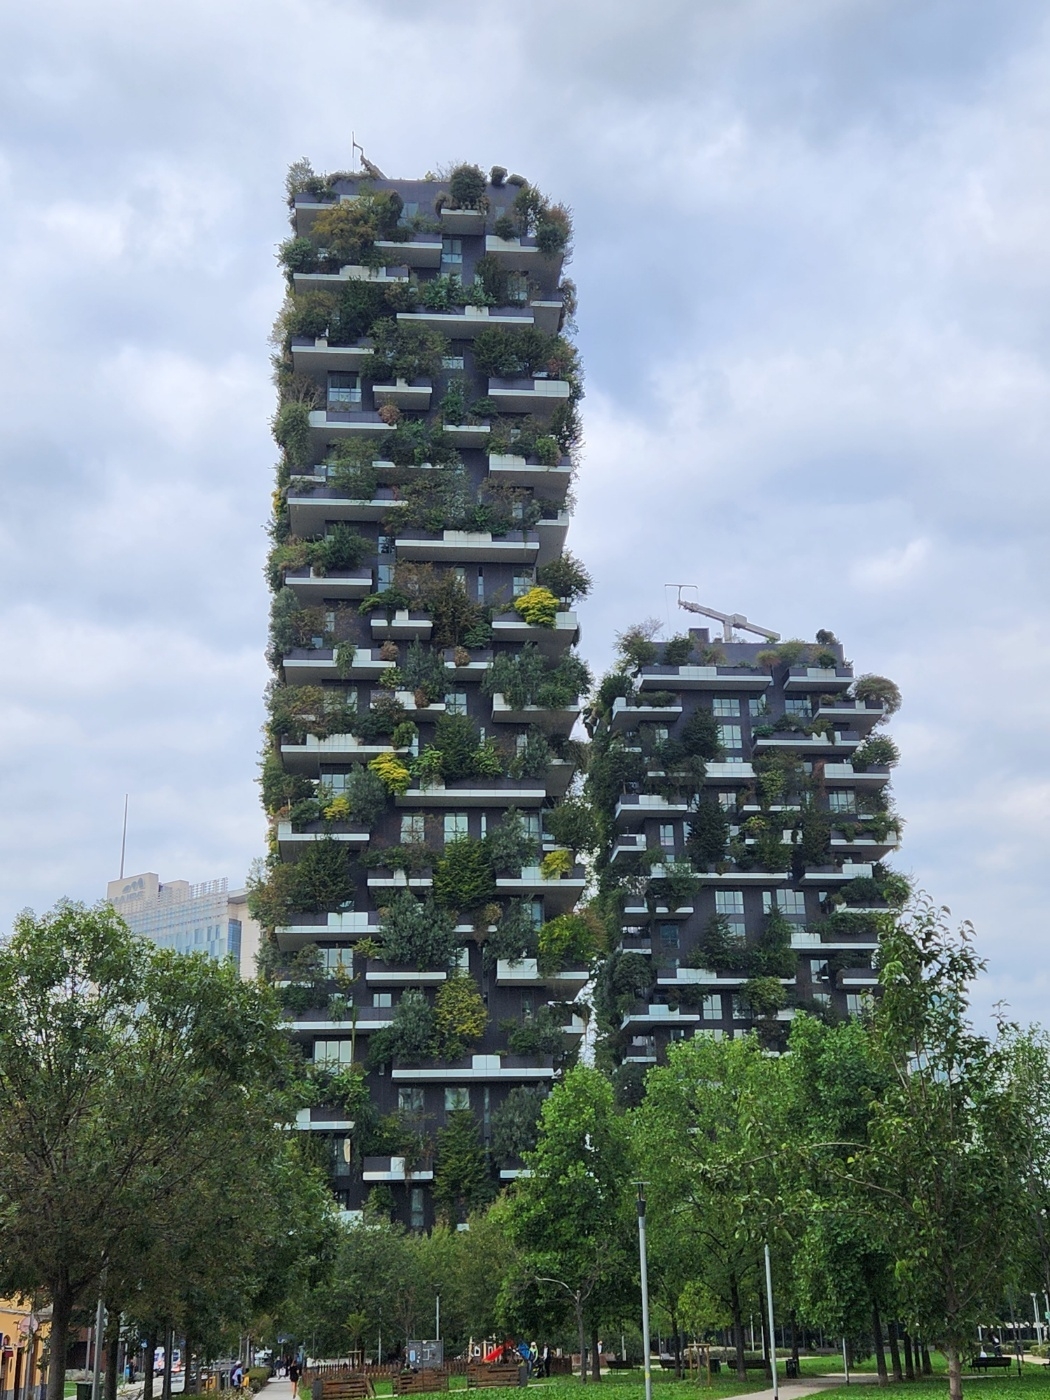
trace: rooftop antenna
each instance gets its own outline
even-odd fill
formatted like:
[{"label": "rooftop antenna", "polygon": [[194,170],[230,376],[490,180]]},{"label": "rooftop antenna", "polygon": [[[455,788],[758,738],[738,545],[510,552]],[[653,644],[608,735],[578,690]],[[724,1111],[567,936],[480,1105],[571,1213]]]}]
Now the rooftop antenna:
[{"label": "rooftop antenna", "polygon": [[680,608],[718,621],[723,624],[723,641],[727,643],[735,642],[734,628],[757,634],[772,642],[780,641],[780,634],[752,623],[742,614],[728,614],[682,598],[683,588],[698,591],[696,585],[672,584],[664,585],[668,588],[673,587],[677,589],[677,601]]},{"label": "rooftop antenna", "polygon": [[121,850],[120,867],[119,879],[123,880],[124,876],[128,809],[128,794],[125,794]]}]

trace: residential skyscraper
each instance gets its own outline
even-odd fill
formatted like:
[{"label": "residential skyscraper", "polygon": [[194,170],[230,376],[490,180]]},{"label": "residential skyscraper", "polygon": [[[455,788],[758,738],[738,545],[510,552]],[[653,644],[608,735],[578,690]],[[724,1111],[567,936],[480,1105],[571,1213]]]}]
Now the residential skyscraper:
[{"label": "residential skyscraper", "polygon": [[289,173],[293,235],[281,249],[290,291],[275,333],[279,406],[273,430],[281,451],[273,524],[270,722],[262,794],[272,821],[271,856],[252,897],[271,935],[267,959],[291,1014],[291,1033],[317,1079],[322,1100],[300,1123],[324,1143],[340,1204],[354,1212],[369,1198],[411,1227],[429,1226],[438,1211],[460,1221],[499,1179],[517,1173],[545,1090],[585,1028],[571,1002],[586,980],[593,930],[573,912],[585,875],[559,833],[557,813],[578,765],[570,734],[590,679],[575,650],[579,632],[571,602],[589,587],[585,572],[564,552],[580,390],[576,352],[563,333],[575,296],[561,274],[570,234],[569,215],[520,177],[463,165],[444,178],[388,180],[377,170],[319,178],[303,163]]}]

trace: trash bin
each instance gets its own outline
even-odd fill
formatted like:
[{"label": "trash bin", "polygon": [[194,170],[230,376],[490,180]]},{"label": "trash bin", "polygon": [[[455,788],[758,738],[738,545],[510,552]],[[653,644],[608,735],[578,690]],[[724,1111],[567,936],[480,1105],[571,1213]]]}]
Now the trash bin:
[{"label": "trash bin", "polygon": [[785,1373],[786,1379],[794,1380],[798,1379],[799,1369],[797,1362],[793,1357],[788,1357],[785,1363]]},{"label": "trash bin", "polygon": [[93,1383],[89,1381],[76,1382],[76,1400],[92,1400]]},{"label": "trash bin", "polygon": [[518,1367],[518,1379],[517,1383],[519,1388],[527,1387],[528,1382],[529,1372],[527,1364],[523,1364]]}]

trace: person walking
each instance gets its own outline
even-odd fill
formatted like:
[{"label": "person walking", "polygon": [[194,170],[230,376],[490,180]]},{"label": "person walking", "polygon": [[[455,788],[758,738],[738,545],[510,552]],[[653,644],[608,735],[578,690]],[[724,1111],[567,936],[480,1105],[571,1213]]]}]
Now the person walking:
[{"label": "person walking", "polygon": [[292,1388],[293,1400],[297,1395],[297,1390],[298,1384],[301,1374],[301,1369],[297,1361],[292,1360],[287,1369],[287,1376]]}]

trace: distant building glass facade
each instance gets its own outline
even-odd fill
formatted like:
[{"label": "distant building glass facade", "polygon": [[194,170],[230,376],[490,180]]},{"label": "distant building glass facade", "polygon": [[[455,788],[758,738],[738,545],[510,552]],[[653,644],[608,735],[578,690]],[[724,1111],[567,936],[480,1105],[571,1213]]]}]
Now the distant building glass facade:
[{"label": "distant building glass facade", "polygon": [[180,880],[162,883],[155,874],[144,874],[109,883],[106,897],[134,933],[147,938],[159,947],[182,953],[204,953],[216,960],[231,959],[244,976],[253,975],[254,968],[241,966],[244,949],[244,909],[242,892],[230,894],[226,878],[195,884]]}]

